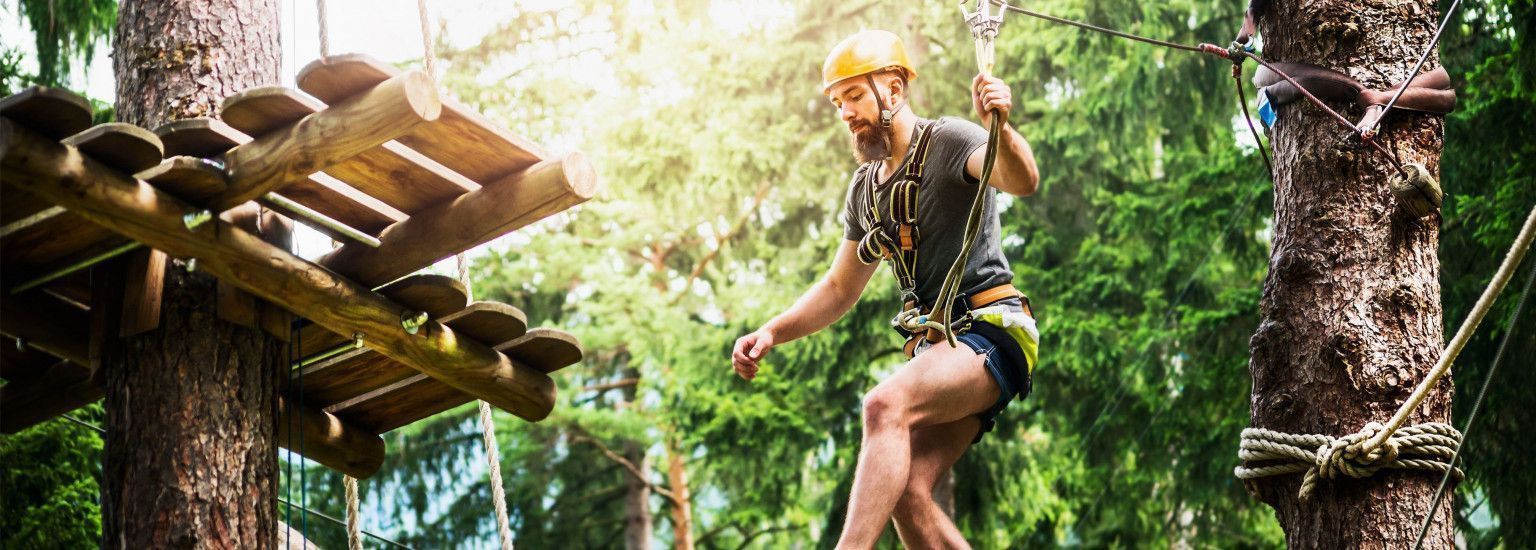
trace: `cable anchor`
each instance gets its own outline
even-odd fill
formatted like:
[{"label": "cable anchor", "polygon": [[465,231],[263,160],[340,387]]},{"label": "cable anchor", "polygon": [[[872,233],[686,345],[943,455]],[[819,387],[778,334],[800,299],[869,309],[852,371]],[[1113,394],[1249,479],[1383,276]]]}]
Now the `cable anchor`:
[{"label": "cable anchor", "polygon": [[990,76],[995,62],[995,55],[994,42],[1003,19],[1005,11],[1000,5],[994,15],[990,0],[976,0],[976,10],[967,12],[965,8],[965,2],[961,2],[960,9],[962,14],[970,28],[975,42],[978,67],[982,73]]}]

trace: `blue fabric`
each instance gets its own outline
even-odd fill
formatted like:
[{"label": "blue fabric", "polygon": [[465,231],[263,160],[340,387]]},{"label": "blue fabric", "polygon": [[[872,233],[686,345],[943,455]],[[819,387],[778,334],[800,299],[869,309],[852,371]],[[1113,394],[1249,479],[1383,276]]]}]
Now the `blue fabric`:
[{"label": "blue fabric", "polygon": [[1273,105],[1268,96],[1267,90],[1260,87],[1257,100],[1259,117],[1266,128],[1271,128],[1277,119],[1277,115]]},{"label": "blue fabric", "polygon": [[973,443],[979,442],[984,434],[990,432],[995,426],[997,417],[1017,395],[1020,400],[1030,394],[1032,383],[1029,366],[1024,360],[1016,342],[1000,330],[988,337],[990,325],[978,322],[971,331],[957,336],[957,340],[964,343],[980,355],[986,355],[984,365],[1000,390],[999,397],[993,405],[978,415],[982,425]]}]

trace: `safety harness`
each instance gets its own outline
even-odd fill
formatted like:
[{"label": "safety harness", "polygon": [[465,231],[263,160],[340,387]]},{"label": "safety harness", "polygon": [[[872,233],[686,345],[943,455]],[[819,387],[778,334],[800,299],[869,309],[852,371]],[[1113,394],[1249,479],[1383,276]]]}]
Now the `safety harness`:
[{"label": "safety harness", "polygon": [[[867,266],[883,260],[888,261],[901,289],[903,308],[891,321],[892,326],[905,337],[904,352],[910,359],[923,338],[934,344],[945,339],[947,334],[962,334],[970,330],[978,317],[975,313],[1004,300],[1019,297],[1023,302],[1026,316],[1032,317],[1028,298],[1010,284],[1001,285],[978,292],[971,296],[961,295],[944,310],[951,312],[951,320],[948,326],[930,315],[934,308],[920,303],[916,289],[916,274],[920,236],[918,208],[927,154],[937,121],[915,128],[911,156],[906,163],[903,176],[893,184],[889,199],[883,207],[878,200],[878,160],[862,165],[858,177],[863,180],[866,200],[860,221],[868,230],[857,246],[857,258]],[[1003,310],[983,312],[991,315],[980,319],[1006,331],[1021,345],[1032,371],[1036,337],[1020,318],[1004,319]],[[895,224],[895,235],[889,234],[886,223],[887,219]]]}]

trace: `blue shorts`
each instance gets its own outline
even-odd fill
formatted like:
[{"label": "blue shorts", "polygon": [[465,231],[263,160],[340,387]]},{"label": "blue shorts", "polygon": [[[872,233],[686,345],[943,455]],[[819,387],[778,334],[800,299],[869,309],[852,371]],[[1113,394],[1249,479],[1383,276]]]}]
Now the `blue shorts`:
[{"label": "blue shorts", "polygon": [[[1031,371],[1022,351],[1014,340],[1001,330],[989,324],[977,322],[973,325],[971,330],[957,336],[956,340],[967,345],[978,355],[986,355],[984,366],[1000,390],[997,402],[977,415],[981,422],[980,429],[972,443],[980,442],[982,435],[994,429],[997,417],[1016,396],[1020,399],[1027,397],[1032,387]],[[928,347],[925,341],[918,351]]]}]

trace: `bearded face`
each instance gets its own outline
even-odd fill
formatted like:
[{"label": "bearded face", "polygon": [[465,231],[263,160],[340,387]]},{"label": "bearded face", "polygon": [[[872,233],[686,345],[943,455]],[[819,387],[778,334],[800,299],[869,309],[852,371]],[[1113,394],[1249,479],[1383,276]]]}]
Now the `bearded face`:
[{"label": "bearded face", "polygon": [[854,120],[849,123],[855,159],[860,163],[884,160],[891,157],[894,135],[893,129],[863,120]]}]

